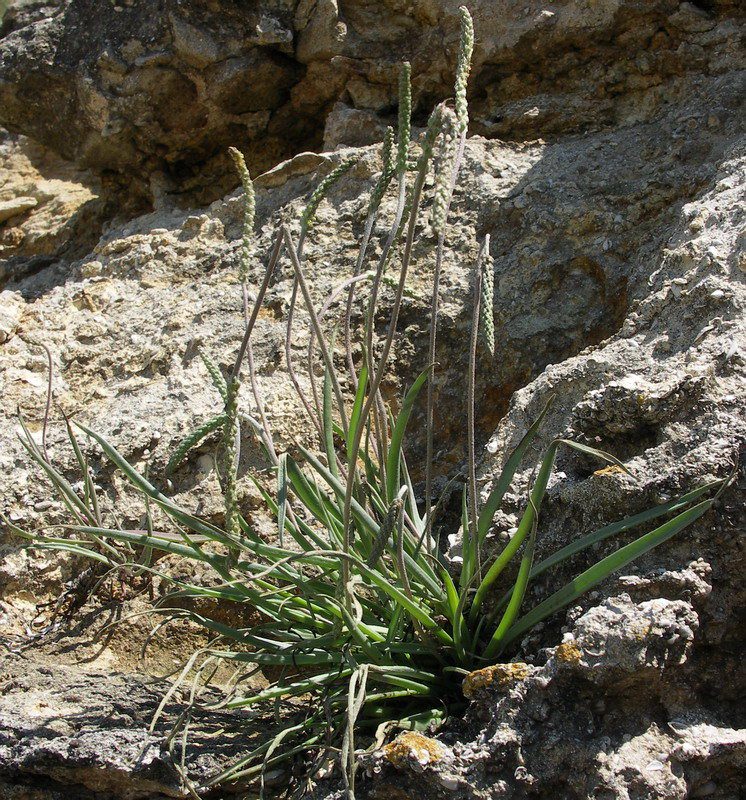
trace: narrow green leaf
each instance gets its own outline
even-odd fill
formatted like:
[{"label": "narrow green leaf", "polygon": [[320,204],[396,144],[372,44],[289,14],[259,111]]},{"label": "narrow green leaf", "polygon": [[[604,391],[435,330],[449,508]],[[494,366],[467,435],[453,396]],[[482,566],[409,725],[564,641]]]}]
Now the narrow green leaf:
[{"label": "narrow green leaf", "polygon": [[528,538],[509,603],[496,630],[483,654],[485,658],[491,659],[499,654],[502,650],[503,642],[508,631],[516,620],[528,586],[534,556],[536,537],[536,519],[531,532]]},{"label": "narrow green leaf", "polygon": [[165,496],[131,465],[126,460],[105,438],[79,423],[75,423],[79,428],[98,443],[102,448],[107,457],[125,476],[135,488],[146,494],[155,502],[171,517],[188,529],[204,535],[211,539],[233,547],[241,545],[220,529],[189,513]]},{"label": "narrow green leaf", "polygon": [[420,374],[406,395],[392,431],[388,454],[386,460],[386,499],[390,504],[398,493],[401,484],[400,471],[400,465],[403,441],[406,428],[415,402],[430,373],[429,368]]},{"label": "narrow green leaf", "polygon": [[477,590],[474,599],[469,615],[469,621],[471,625],[475,623],[481,609],[486,593],[510,562],[536,524],[539,511],[554,463],[559,442],[555,440],[550,445],[545,455],[530,494],[530,498],[516,532],[487,572]]},{"label": "narrow green leaf", "polygon": [[628,473],[628,471],[621,462],[612,455],[603,451],[565,439],[555,439],[550,445],[541,464],[537,478],[531,493],[529,502],[519,525],[518,530],[490,568],[482,583],[477,590],[469,617],[471,625],[475,622],[487,591],[494,583],[515,554],[537,521],[539,511],[554,463],[559,445],[563,444],[577,450],[615,464]]},{"label": "narrow green leaf", "polygon": [[474,574],[475,556],[475,543],[469,535],[468,500],[467,487],[464,486],[462,492],[461,515],[462,551],[462,569],[459,578],[459,585],[463,593],[464,587],[471,583]]},{"label": "narrow green leaf", "polygon": [[87,460],[84,456],[69,420],[65,414],[64,419],[68,436],[72,445],[80,470],[84,480],[84,489],[85,493],[84,502],[87,508],[90,508],[89,517],[98,524],[100,524],[100,512],[95,484],[92,478],[90,468]]},{"label": "narrow green leaf", "polygon": [[370,568],[360,560],[354,558],[355,564],[362,574],[404,608],[410,615],[414,619],[421,623],[427,630],[435,635],[443,644],[452,645],[453,639],[431,616],[425,608],[417,602],[419,598],[415,595],[411,601],[405,594],[376,571]]},{"label": "narrow green leaf", "polygon": [[554,553],[534,566],[531,572],[532,579],[556,565],[565,561],[574,555],[587,549],[597,543],[617,534],[622,533],[644,523],[673,512],[682,510],[692,502],[721,485],[723,481],[715,481],[692,491],[676,499],[605,526],[574,541]]},{"label": "narrow green leaf", "polygon": [[460,663],[465,663],[467,659],[464,647],[463,638],[464,627],[463,610],[463,603],[460,602],[460,598],[453,581],[450,575],[445,567],[441,566],[441,575],[446,592],[446,602],[444,605],[450,622],[452,626],[454,644],[454,648]]},{"label": "narrow green leaf", "polygon": [[[329,543],[322,540],[309,525],[302,520],[296,518],[297,526],[292,525],[286,515],[285,522],[285,528],[304,551],[313,550],[314,546],[319,549],[325,549]],[[263,500],[276,519],[279,519],[279,508],[275,500],[264,488],[254,476],[250,476],[253,482],[262,496]]]},{"label": "narrow green leaf", "polygon": [[569,447],[585,454],[593,456],[606,461],[616,466],[626,474],[631,475],[630,471],[626,467],[623,463],[610,453],[571,440],[563,439],[558,439],[556,441]]},{"label": "narrow green leaf", "polygon": [[47,475],[59,493],[61,498],[73,516],[79,521],[84,522],[89,521],[89,510],[64,476],[49,463],[36,443],[23,418],[19,414],[19,421],[25,436],[18,436],[23,447]]},{"label": "narrow green leaf", "polygon": [[332,474],[338,477],[337,459],[334,444],[334,427],[332,414],[333,406],[332,401],[333,389],[331,377],[328,367],[325,370],[323,389],[323,417],[322,424],[324,436],[324,447],[326,455],[328,467]]},{"label": "narrow green leaf", "polygon": [[698,504],[601,560],[573,580],[568,583],[521,618],[508,632],[502,645],[508,644],[532,628],[542,620],[568,605],[612,574],[657,546],[665,542],[704,514],[713,505],[713,499]]},{"label": "narrow green leaf", "polygon": [[534,439],[554,399],[550,398],[541,413],[528,430],[510,456],[503,469],[497,482],[491,491],[479,515],[478,528],[480,539],[482,545],[494,517],[502,502],[504,496],[511,484],[517,469],[526,452]]},{"label": "narrow green leaf", "polygon": [[336,683],[341,680],[350,676],[353,670],[349,669],[335,670],[313,676],[304,680],[289,684],[282,684],[259,692],[254,695],[233,700],[226,703],[226,708],[242,708],[279,697],[288,697],[301,695],[332,683]]},{"label": "narrow green leaf", "polygon": [[287,491],[288,487],[287,476],[287,453],[282,453],[279,458],[277,472],[278,497],[277,504],[277,514],[279,538],[280,547],[284,547],[284,535],[286,519],[287,505]]},{"label": "narrow green leaf", "polygon": [[363,365],[359,376],[357,389],[350,416],[347,439],[347,451],[349,452],[356,435],[358,425],[360,424],[360,417],[365,400],[365,392],[367,384],[368,374],[367,367]]}]

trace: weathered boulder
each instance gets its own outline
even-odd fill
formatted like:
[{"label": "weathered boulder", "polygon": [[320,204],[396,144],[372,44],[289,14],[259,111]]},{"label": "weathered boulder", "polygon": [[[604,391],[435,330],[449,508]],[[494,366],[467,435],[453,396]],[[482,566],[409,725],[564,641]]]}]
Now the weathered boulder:
[{"label": "weathered boulder", "polygon": [[[9,800],[74,798],[81,800],[100,798],[125,798],[135,800],[189,797],[188,780],[198,784],[223,767],[242,750],[235,737],[246,722],[239,714],[222,712],[196,713],[192,734],[194,746],[184,753],[187,774],[182,774],[182,748],[168,739],[170,729],[181,708],[178,702],[166,700],[161,721],[151,730],[152,718],[170,687],[168,682],[117,672],[40,663],[19,656],[5,656],[0,674],[0,796]],[[224,737],[210,735],[218,726],[225,729]]]},{"label": "weathered boulder", "polygon": [[48,149],[22,136],[14,136],[0,129],[0,288],[12,276],[16,278],[47,266],[57,257],[80,258],[88,253],[100,236],[104,218],[110,211],[99,197],[100,185],[94,176],[66,161]]},{"label": "weathered boulder", "polygon": [[465,723],[436,740],[417,734],[405,734],[381,750],[363,758],[369,797],[443,798],[614,798],[650,797],[673,800],[695,797],[737,798],[741,772],[746,762],[746,732],[740,730],[736,714],[724,719],[707,708],[697,690],[703,668],[713,680],[718,672],[701,663],[689,664],[698,618],[690,602],[662,599],[635,603],[623,595],[610,598],[578,619],[561,644],[544,652],[540,667],[517,663],[470,674],[463,684],[472,701]]},{"label": "weathered boulder", "polygon": [[[512,145],[472,138],[446,261],[438,391],[439,471],[447,475],[461,460],[463,339],[469,327],[469,286],[477,232],[493,232],[501,358],[480,363],[479,416],[484,432],[505,406],[512,380],[521,385],[494,437],[488,440],[481,476],[485,491],[506,454],[551,393],[556,395],[542,441],[563,433],[617,452],[634,474],[633,480],[563,453],[543,511],[539,548],[552,550],[582,532],[732,470],[744,441],[743,376],[743,159],[731,145],[740,124],[727,114],[707,139],[708,163],[683,164],[644,142],[665,132],[667,138],[696,111],[679,107],[653,127],[646,125],[552,145]],[[4,382],[3,505],[14,520],[33,527],[40,517],[61,518],[13,437],[13,412],[18,402],[38,430],[43,410],[46,357],[31,341],[42,336],[54,355],[57,403],[107,435],[134,464],[148,463],[157,478],[179,437],[213,412],[218,401],[195,351],[204,344],[225,368],[241,339],[240,304],[235,278],[241,203],[235,195],[199,213],[158,212],[106,233],[91,255],[72,264],[65,262],[8,286],[13,320],[0,354]],[[665,710],[650,718],[651,697],[635,705],[619,700],[630,720],[607,751],[599,733],[569,760],[570,727],[533,722],[526,739],[542,758],[550,742],[565,742],[544,771],[508,759],[524,748],[519,724],[476,700],[471,722],[489,716],[499,739],[455,731],[445,734],[449,769],[413,773],[411,796],[434,797],[457,788],[462,797],[503,796],[508,790],[588,798],[599,784],[610,798],[626,798],[632,769],[646,788],[674,798],[714,783],[727,799],[740,746],[734,710],[741,679],[720,687],[717,676],[734,667],[729,651],[741,643],[736,608],[744,601],[735,532],[743,527],[742,483],[725,494],[720,509],[633,568],[638,573],[587,597],[567,616],[567,631],[586,641],[585,676],[569,671],[556,691],[564,703],[587,705],[570,719],[580,726],[599,695],[594,682],[653,687]],[[319,302],[354,263],[354,240],[379,162],[375,148],[324,156],[300,155],[257,180],[260,228],[256,254],[266,253],[277,217],[298,215],[303,197],[331,163],[355,154],[361,161],[333,190],[307,243],[306,259]],[[291,268],[283,263],[258,324],[255,353],[269,414],[283,445],[313,438],[298,409],[283,366],[284,326]],[[2,574],[7,631],[19,642],[30,589],[45,597],[80,568],[75,563],[29,556],[8,540]],[[425,299],[431,274],[431,235],[423,222],[388,390],[406,383],[423,364]],[[179,497],[204,515],[220,517],[220,494],[207,445],[173,479]],[[125,523],[142,524],[142,507],[92,452],[98,480]],[[496,519],[491,547],[509,537],[539,453],[538,447],[520,473],[507,512]],[[257,525],[263,520],[245,471],[262,464],[247,438],[240,487],[243,507]],[[563,615],[527,638],[523,657],[541,665],[540,647],[558,642]],[[73,464],[57,424],[50,431],[50,450],[66,469]],[[371,796],[390,797],[391,775],[372,766]],[[620,601],[583,612],[613,590],[634,593],[634,609]],[[585,222],[590,214],[608,215],[610,235]],[[698,733],[663,734],[664,726],[687,727],[690,721]],[[643,767],[656,759],[666,767],[649,778]],[[698,557],[706,562],[678,576],[676,569]],[[710,741],[684,758],[696,734]],[[305,350],[302,338],[292,342],[299,364]],[[256,257],[251,281],[260,276],[262,258]],[[594,270],[579,268],[577,259],[593,260]],[[667,675],[664,692],[655,676],[663,668]],[[728,90],[722,78],[704,86]],[[391,215],[393,197],[385,200],[383,216]],[[609,185],[630,194],[605,195]],[[574,662],[573,647],[559,651]]]},{"label": "weathered boulder", "polygon": [[103,6],[94,0],[54,0],[34,3],[9,11],[3,23],[1,94],[3,125],[27,134],[71,160],[128,184],[128,190],[151,198],[176,184],[188,189],[196,167],[211,199],[225,190],[226,146],[234,143],[250,151],[253,170],[267,169],[305,144],[317,141],[323,104],[306,118],[289,95],[305,70],[293,57],[293,3],[286,0],[256,4],[251,8],[233,3],[128,0]]}]

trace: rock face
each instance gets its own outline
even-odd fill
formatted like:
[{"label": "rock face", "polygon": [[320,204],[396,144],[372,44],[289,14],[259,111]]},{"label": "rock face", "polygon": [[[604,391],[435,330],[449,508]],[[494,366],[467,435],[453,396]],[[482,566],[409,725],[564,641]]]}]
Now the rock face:
[{"label": "rock face", "polygon": [[[211,200],[236,183],[224,153],[229,144],[248,151],[254,171],[265,169],[302,148],[320,144],[323,127],[325,148],[376,142],[396,103],[396,76],[400,60],[412,62],[416,114],[425,119],[435,100],[449,96],[458,42],[458,3],[431,0],[370,2],[359,0],[270,0],[249,4],[226,0],[107,0],[105,14],[99,0],[38,0],[7,12],[0,41],[0,122],[101,173],[124,181],[129,191],[151,199],[170,191]],[[680,3],[676,0],[576,2],[549,5],[531,0],[520,7],[507,0],[474,0],[470,5],[479,34],[472,79],[473,133],[518,140],[598,129],[607,125],[650,120],[668,103],[687,96],[693,76],[723,74],[738,56],[737,21],[743,10],[737,2]]]},{"label": "rock face", "polygon": [[[746,151],[740,5],[724,2],[472,3],[477,31],[472,127],[445,256],[437,394],[437,472],[450,476],[463,464],[464,378],[476,238],[492,234],[498,357],[478,364],[478,424],[484,450],[478,479],[487,493],[510,450],[552,395],[554,399],[539,440],[522,467],[487,540],[495,550],[511,535],[543,447],[556,435],[571,437],[617,454],[631,471],[631,478],[563,450],[541,514],[539,557],[590,530],[734,471],[734,482],[709,515],[525,639],[515,663],[469,677],[467,717],[434,738],[414,733],[365,760],[359,794],[382,798],[570,798],[602,800],[738,796],[738,774],[744,768],[742,631],[744,495],[739,463],[746,441],[744,386],[746,334]],[[47,344],[55,372],[55,404],[101,432],[158,481],[179,438],[213,414],[219,401],[196,353],[204,345],[223,368],[231,364],[242,334],[237,270],[241,201],[229,188],[222,152],[228,143],[253,149],[255,171],[318,143],[356,145],[328,154],[299,153],[257,179],[258,221],[251,280],[258,283],[278,219],[296,220],[313,185],[343,158],[358,160],[323,203],[304,253],[318,303],[351,272],[371,188],[380,169],[378,148],[365,146],[391,118],[397,59],[411,58],[419,120],[436,97],[448,96],[455,52],[457,3],[222,2],[124,0],[105,15],[86,0],[35,1],[7,14],[0,43],[0,120],[79,163],[65,172],[49,151],[13,134],[0,143],[0,207],[13,215],[0,224],[0,396],[0,509],[25,527],[65,518],[14,438],[17,404],[38,434],[43,420]],[[0,702],[0,795],[20,800],[102,793],[111,798],[179,796],[183,789],[168,757],[138,765],[133,748],[150,741],[144,723],[159,693],[131,675],[104,682],[62,666],[51,677],[39,670],[41,655],[69,663],[73,649],[47,641],[27,647],[39,599],[55,599],[82,568],[75,560],[30,554],[6,536],[0,564],[0,624],[7,643],[24,654],[4,660]],[[255,336],[259,380],[282,447],[313,440],[284,369],[284,346],[291,268],[284,260],[271,286]],[[433,266],[429,184],[386,392],[395,396],[426,365],[427,301]],[[172,478],[173,493],[199,513],[219,520],[221,503],[208,442]],[[126,192],[157,200],[156,211],[126,220],[91,202],[124,175],[133,180]],[[124,524],[142,526],[143,508],[91,450],[95,477]],[[265,524],[247,472],[264,465],[246,436],[239,485],[242,506],[258,526]],[[35,697],[50,680],[77,709],[58,731],[68,706],[38,715],[18,694]],[[206,737],[187,771],[198,781],[224,757]],[[47,445],[62,469],[72,475],[73,459],[55,415]],[[580,559],[534,587],[537,592],[559,585],[588,565]],[[291,350],[302,373],[307,320],[301,313]],[[95,684],[96,709],[70,698]],[[167,657],[184,659],[195,643],[185,638]],[[394,214],[391,194],[383,202],[382,221]],[[339,797],[336,788],[321,785],[317,797]],[[121,613],[142,609],[126,596]],[[410,429],[421,430],[422,410],[417,409]]]},{"label": "rock face", "polygon": [[447,798],[599,797],[608,798],[653,797],[668,800],[690,797],[737,798],[746,754],[746,732],[703,709],[695,709],[685,690],[699,683],[703,664],[687,667],[699,620],[690,602],[660,598],[636,603],[627,595],[612,597],[580,617],[561,645],[544,652],[542,666],[514,664],[513,676],[467,676],[465,683],[479,684],[462,729],[436,743],[420,734],[417,742],[406,741],[409,734],[363,760],[371,783],[370,797]]},{"label": "rock face", "polygon": [[[0,683],[0,791],[5,799],[70,797],[70,787],[80,800],[92,800],[103,797],[126,797],[132,800],[189,796],[180,770],[181,748],[168,745],[167,734],[180,706],[166,701],[162,721],[151,731],[151,721],[170,686],[167,682],[155,683],[131,675],[31,663],[14,655],[4,660]],[[196,719],[195,744],[201,740],[201,747],[185,752],[190,778],[198,783],[240,753],[240,747],[230,741],[243,720],[236,714],[215,712]],[[216,726],[226,726],[227,734],[217,748],[205,745]]]},{"label": "rock face", "polygon": [[88,253],[100,236],[106,205],[99,197],[100,184],[91,174],[64,160],[46,148],[22,136],[15,136],[0,130],[0,254],[0,287],[12,276],[18,277],[50,265],[57,256],[82,257]]}]

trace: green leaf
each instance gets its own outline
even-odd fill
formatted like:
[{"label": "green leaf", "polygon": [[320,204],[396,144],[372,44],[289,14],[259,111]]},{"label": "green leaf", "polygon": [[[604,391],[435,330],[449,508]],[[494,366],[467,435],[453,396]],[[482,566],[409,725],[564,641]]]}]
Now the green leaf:
[{"label": "green leaf", "polygon": [[420,374],[406,395],[392,432],[391,439],[386,461],[386,499],[390,504],[397,495],[401,484],[400,471],[400,464],[403,440],[406,428],[415,402],[420,391],[425,384],[430,373],[429,368]]},{"label": "green leaf", "polygon": [[616,466],[626,474],[631,475],[630,471],[626,467],[623,463],[610,453],[567,439],[559,439],[555,441],[585,454],[593,456],[606,461]]},{"label": "green leaf", "polygon": [[665,542],[704,514],[715,501],[711,499],[698,504],[601,560],[538,605],[516,623],[510,630],[504,640],[503,645],[508,644],[528,631],[541,621],[572,602],[614,573],[657,546]]},{"label": "green leaf", "polygon": [[555,439],[548,448],[539,470],[528,504],[515,534],[490,568],[476,593],[469,617],[470,624],[474,623],[483,603],[486,593],[494,583],[511,560],[537,521],[540,508],[554,463],[558,446],[562,444],[612,463],[629,473],[621,462],[612,455],[603,451],[565,439]]},{"label": "green leaf", "polygon": [[535,548],[536,538],[536,520],[534,520],[532,531],[528,538],[509,603],[493,636],[483,654],[485,658],[491,659],[502,651],[503,642],[508,631],[516,620],[528,586]]},{"label": "green leaf", "polygon": [[543,459],[533,487],[530,494],[530,498],[516,532],[487,572],[477,590],[474,599],[469,615],[470,624],[474,624],[480,611],[487,592],[513,558],[537,522],[538,513],[542,502],[554,463],[559,442],[555,440],[550,445]]},{"label": "green leaf", "polygon": [[411,601],[405,594],[376,571],[357,559],[354,559],[356,565],[362,574],[405,609],[411,617],[419,622],[430,632],[444,644],[453,645],[453,638],[438,625],[424,606],[419,604],[416,594]]},{"label": "green leaf", "polygon": [[461,515],[462,549],[462,569],[459,578],[459,585],[463,591],[466,586],[471,583],[474,574],[475,556],[475,543],[469,535],[468,498],[467,487],[464,486],[462,492]]},{"label": "green leaf", "polygon": [[354,440],[360,423],[360,418],[365,399],[365,392],[367,384],[368,374],[367,367],[363,365],[359,376],[357,389],[350,416],[347,438],[347,451],[350,452]]},{"label": "green leaf", "polygon": [[325,371],[323,389],[323,423],[324,445],[328,467],[332,474],[338,477],[337,459],[334,444],[334,427],[332,413],[332,398],[333,390],[330,372],[327,367]]},{"label": "green leaf", "polygon": [[277,472],[278,497],[277,504],[277,514],[279,538],[280,547],[284,547],[284,533],[286,520],[287,492],[288,487],[287,480],[287,453],[282,453],[279,458]]},{"label": "green leaf", "polygon": [[[297,526],[292,525],[286,515],[284,527],[289,532],[293,538],[304,551],[311,550],[315,548],[323,549],[327,547],[328,543],[321,539],[311,527],[302,520],[296,518]],[[254,476],[250,476],[272,514],[279,520],[279,507],[273,497],[264,488]]]},{"label": "green leaf", "polygon": [[332,502],[316,485],[311,483],[307,477],[292,458],[287,458],[287,465],[288,475],[291,487],[303,506],[323,525],[328,528],[331,518],[339,524],[341,520],[338,509]]},{"label": "green leaf", "polygon": [[298,682],[287,684],[283,684],[258,692],[254,695],[229,701],[225,704],[227,708],[242,708],[276,698],[283,697],[298,696],[349,677],[353,670],[349,669],[334,670],[316,675]]},{"label": "green leaf", "polygon": [[587,549],[595,544],[613,536],[655,519],[666,514],[681,510],[695,500],[712,490],[722,485],[722,481],[715,481],[692,491],[676,499],[605,526],[574,541],[551,555],[534,566],[531,572],[532,579],[556,565],[565,561],[574,555]]},{"label": "green leaf", "polygon": [[71,443],[80,469],[84,479],[84,493],[85,491],[84,504],[90,509],[88,517],[100,525],[100,512],[96,489],[87,460],[83,455],[76,436],[68,418],[64,416],[67,433]]},{"label": "green leaf", "polygon": [[526,452],[534,439],[554,399],[550,398],[539,416],[530,427],[510,456],[503,469],[497,482],[491,491],[479,515],[478,526],[480,544],[484,543],[485,538],[493,519],[502,502],[504,496],[511,484],[517,469]]},{"label": "green leaf", "polygon": [[107,457],[125,476],[136,489],[150,497],[164,512],[186,528],[206,536],[209,538],[232,547],[240,546],[241,543],[234,540],[223,531],[199,518],[192,515],[169,499],[158,490],[133,467],[126,460],[105,438],[79,423],[75,423],[81,430],[97,442],[102,448]]},{"label": "green leaf", "polygon": [[18,436],[21,444],[31,457],[42,469],[47,475],[58,492],[71,514],[80,522],[92,521],[89,517],[89,510],[66,479],[47,460],[37,445],[22,416],[18,418],[25,436]]},{"label": "green leaf", "polygon": [[445,567],[441,565],[441,576],[446,592],[446,603],[444,604],[447,615],[452,626],[453,634],[454,648],[460,663],[466,663],[467,659],[463,639],[466,632],[464,623],[463,612],[464,603],[461,601],[466,595],[460,596],[450,575]]}]

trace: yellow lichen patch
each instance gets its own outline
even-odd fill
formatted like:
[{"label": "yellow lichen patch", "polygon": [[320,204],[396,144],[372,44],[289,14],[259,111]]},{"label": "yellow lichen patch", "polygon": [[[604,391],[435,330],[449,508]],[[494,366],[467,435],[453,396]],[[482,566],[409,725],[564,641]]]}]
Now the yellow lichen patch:
[{"label": "yellow lichen patch", "polygon": [[464,696],[468,699],[473,699],[477,693],[489,687],[493,687],[503,690],[509,689],[516,683],[526,678],[530,672],[527,664],[522,662],[515,662],[506,664],[498,664],[472,672],[464,678],[462,689]]},{"label": "yellow lichen patch", "polygon": [[624,470],[616,464],[613,464],[597,470],[592,474],[595,476],[612,476],[620,474],[625,474]]},{"label": "yellow lichen patch", "polygon": [[647,639],[651,632],[651,626],[643,622],[635,622],[628,628],[630,636],[639,641],[643,641]]},{"label": "yellow lichen patch", "polygon": [[397,768],[402,768],[412,761],[417,761],[420,765],[425,766],[440,760],[446,753],[445,747],[438,742],[417,732],[405,732],[383,748],[383,756]]},{"label": "yellow lichen patch", "polygon": [[575,641],[567,641],[558,645],[555,651],[555,657],[557,661],[568,664],[574,665],[580,662],[582,655],[582,650]]}]

